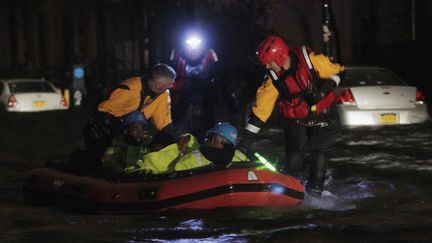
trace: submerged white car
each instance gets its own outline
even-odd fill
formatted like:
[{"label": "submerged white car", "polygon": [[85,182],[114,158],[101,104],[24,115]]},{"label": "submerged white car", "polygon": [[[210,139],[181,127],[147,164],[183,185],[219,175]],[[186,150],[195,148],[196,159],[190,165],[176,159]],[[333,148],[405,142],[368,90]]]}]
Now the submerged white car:
[{"label": "submerged white car", "polygon": [[32,112],[54,110],[64,110],[68,108],[67,102],[64,96],[62,95],[61,90],[57,89],[51,82],[43,79],[8,79],[6,80],[0,80],[0,111],[15,112]]},{"label": "submerged white car", "polygon": [[429,116],[424,95],[416,87],[408,85],[398,76],[389,70],[381,67],[361,66],[348,66],[337,90],[337,106],[342,126],[384,125],[409,124],[421,123],[429,119]]}]

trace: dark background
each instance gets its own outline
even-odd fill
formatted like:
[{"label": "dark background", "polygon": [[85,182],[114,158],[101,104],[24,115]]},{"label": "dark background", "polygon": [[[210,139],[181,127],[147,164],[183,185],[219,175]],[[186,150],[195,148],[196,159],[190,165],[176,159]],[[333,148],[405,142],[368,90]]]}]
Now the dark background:
[{"label": "dark background", "polygon": [[[277,34],[283,37],[291,47],[305,44],[318,52],[325,52],[322,39],[323,1],[318,0],[132,0],[2,0],[0,4],[0,78],[17,77],[43,77],[54,80],[55,84],[61,87],[70,86],[72,66],[83,63],[86,71],[85,79],[90,96],[106,96],[113,87],[127,77],[140,74],[154,63],[168,60],[172,48],[177,47],[185,30],[190,26],[198,27],[205,33],[207,44],[216,49],[227,76],[234,83],[249,83],[254,87],[258,85],[262,77],[262,71],[255,58],[256,49],[261,40],[270,34]],[[432,17],[432,1],[424,0],[331,0],[332,24],[337,61],[344,64],[382,65],[389,68],[404,78],[407,82],[420,88],[429,96],[431,88],[428,70],[432,63],[429,59]]]},{"label": "dark background", "polygon": [[[79,214],[52,207],[28,207],[22,197],[22,186],[30,170],[41,166],[47,161],[68,161],[73,150],[84,146],[80,132],[90,117],[86,109],[70,109],[74,112],[12,113],[0,116],[1,137],[0,146],[0,242],[156,242],[173,241],[264,242],[432,242],[432,189],[431,185],[432,123],[341,130],[329,160],[330,192],[335,196],[317,200],[306,200],[304,206],[280,211],[271,209],[239,209],[184,212],[111,214]],[[244,89],[250,95],[262,77],[262,69],[256,61],[255,53],[258,43],[269,34],[279,34],[292,46],[307,44],[320,53],[324,51],[322,36],[322,0],[198,0],[192,1],[138,0],[0,0],[0,77],[52,77],[58,86],[70,84],[72,65],[83,64],[86,70],[86,81],[91,97],[102,97],[125,77],[142,74],[153,63],[166,60],[188,24],[194,23],[207,32],[209,42],[218,53],[227,73],[227,78],[238,84],[245,83]],[[430,89],[430,53],[432,0],[331,0],[340,62],[346,64],[374,64],[388,67],[411,83]],[[259,135],[257,148],[274,163],[283,153],[283,137],[281,129],[264,129]]]}]

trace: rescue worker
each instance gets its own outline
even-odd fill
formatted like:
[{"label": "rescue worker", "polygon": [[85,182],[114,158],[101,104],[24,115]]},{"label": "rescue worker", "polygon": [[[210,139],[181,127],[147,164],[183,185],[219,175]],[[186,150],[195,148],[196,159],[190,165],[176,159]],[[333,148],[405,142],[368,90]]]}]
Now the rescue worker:
[{"label": "rescue worker", "polygon": [[216,125],[206,133],[206,141],[201,145],[199,145],[196,138],[190,134],[186,134],[182,135],[178,142],[167,146],[159,150],[144,155],[142,160],[138,160],[136,165],[126,169],[127,172],[134,172],[141,171],[155,174],[168,173],[196,168],[212,164],[222,167],[226,167],[232,162],[246,161],[249,159],[240,151],[235,149],[237,142],[237,129],[229,123],[223,122]]},{"label": "rescue worker", "polygon": [[134,165],[138,159],[148,152],[147,146],[153,138],[146,127],[148,124],[141,111],[133,111],[124,117],[123,122],[124,134],[114,138],[111,146],[107,148],[102,159],[102,169],[105,175],[117,176],[123,172],[125,168]]},{"label": "rescue worker", "polygon": [[121,118],[132,111],[141,111],[146,119],[150,121],[158,133],[164,132],[172,135],[172,124],[170,106],[170,98],[169,89],[173,85],[176,74],[175,70],[167,64],[159,63],[152,67],[149,74],[142,77],[132,77],[125,80],[111,93],[109,98],[99,104],[98,111],[91,122],[85,127],[83,132],[87,147],[96,151],[104,151],[111,143],[112,138],[121,134]]},{"label": "rescue worker", "polygon": [[281,171],[299,178],[308,145],[311,152],[311,164],[306,188],[309,193],[315,195],[322,195],[327,166],[326,155],[334,141],[340,126],[334,103],[335,99],[334,89],[339,83],[340,79],[338,74],[344,70],[343,66],[331,62],[328,57],[314,52],[305,46],[290,49],[284,41],[278,36],[269,36],[259,45],[258,56],[259,62],[267,68],[268,72],[263,83],[256,92],[256,99],[253,105],[242,135],[242,148],[249,154],[254,135],[258,133],[270,116],[276,103],[279,105],[279,111],[283,120],[283,126],[285,137],[285,162],[281,167]]},{"label": "rescue worker", "polygon": [[223,97],[229,105],[228,108],[231,116],[238,111],[235,99],[235,92],[229,91],[230,87],[224,83],[226,79],[221,77],[222,74],[218,57],[214,49],[205,46],[204,40],[197,35],[193,35],[185,41],[185,45],[178,50],[172,50],[170,57],[170,62],[178,74],[172,89],[171,90],[173,119],[175,130],[180,134],[189,132],[196,136],[201,143],[204,140],[205,132],[215,124],[215,108],[218,101],[218,97]]}]

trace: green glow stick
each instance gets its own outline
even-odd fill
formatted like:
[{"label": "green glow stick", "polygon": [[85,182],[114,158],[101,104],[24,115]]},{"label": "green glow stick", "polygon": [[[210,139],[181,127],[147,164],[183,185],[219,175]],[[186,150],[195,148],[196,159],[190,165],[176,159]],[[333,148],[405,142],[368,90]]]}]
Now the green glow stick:
[{"label": "green glow stick", "polygon": [[255,151],[254,156],[258,158],[258,160],[262,163],[269,169],[272,171],[276,171],[276,168],[269,162],[263,157],[258,153],[256,152]]}]

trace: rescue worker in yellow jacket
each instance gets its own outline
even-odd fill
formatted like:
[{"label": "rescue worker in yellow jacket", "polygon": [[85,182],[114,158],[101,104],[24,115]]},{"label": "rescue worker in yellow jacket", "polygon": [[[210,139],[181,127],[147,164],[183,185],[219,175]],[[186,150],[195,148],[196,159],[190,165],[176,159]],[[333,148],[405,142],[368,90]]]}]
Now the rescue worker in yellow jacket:
[{"label": "rescue worker in yellow jacket", "polygon": [[135,110],[141,110],[143,113],[146,119],[151,119],[159,132],[171,124],[170,101],[169,90],[173,85],[176,74],[173,68],[165,64],[160,64],[155,65],[152,69],[151,73],[147,78],[139,77],[134,77],[126,79],[117,89],[112,92],[108,100],[102,102],[98,107],[99,111],[108,113],[116,117],[121,117]]},{"label": "rescue worker in yellow jacket", "polygon": [[137,164],[126,169],[126,172],[134,172],[139,171],[156,174],[163,173],[169,173],[177,171],[187,170],[213,164],[217,166],[224,167],[228,166],[232,162],[248,161],[248,157],[240,151],[235,149],[237,142],[237,137],[238,133],[236,128],[228,123],[225,122],[217,124],[207,132],[205,143],[200,146],[194,136],[190,134],[185,134],[180,138],[178,143],[171,144],[159,150],[145,154],[141,160],[138,160]]},{"label": "rescue worker in yellow jacket", "polygon": [[326,155],[334,141],[340,125],[334,104],[335,98],[334,88],[339,84],[340,79],[338,74],[344,70],[343,66],[331,62],[328,57],[314,52],[303,46],[299,48],[290,49],[284,41],[278,36],[269,36],[260,44],[258,52],[258,59],[269,71],[263,83],[256,92],[256,99],[248,118],[246,126],[242,135],[241,146],[248,154],[254,137],[269,118],[277,102],[283,121],[283,127],[285,135],[285,162],[282,166],[281,171],[299,177],[303,166],[303,161],[309,145],[311,152],[311,164],[306,188],[309,193],[316,195],[322,195],[327,166]]},{"label": "rescue worker in yellow jacket", "polygon": [[121,134],[121,119],[127,114],[136,110],[141,111],[144,115],[145,119],[150,121],[157,132],[166,132],[172,134],[169,88],[173,85],[176,74],[175,70],[168,65],[160,63],[152,67],[149,73],[143,77],[132,77],[125,80],[111,93],[109,98],[99,104],[97,113],[93,118],[94,122],[86,127],[83,132],[87,147],[94,150],[104,151],[110,145],[113,138]]}]

